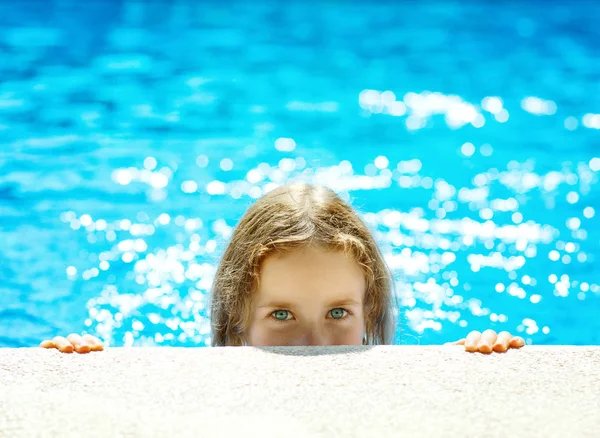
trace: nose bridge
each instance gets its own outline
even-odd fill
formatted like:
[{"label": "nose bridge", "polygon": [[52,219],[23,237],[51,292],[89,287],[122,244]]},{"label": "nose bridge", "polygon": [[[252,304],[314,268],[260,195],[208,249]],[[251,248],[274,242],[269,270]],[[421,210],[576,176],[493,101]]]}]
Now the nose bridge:
[{"label": "nose bridge", "polygon": [[303,328],[303,340],[306,345],[311,345],[318,346],[327,345],[326,333],[323,326],[320,322],[315,320],[307,321],[307,322]]}]

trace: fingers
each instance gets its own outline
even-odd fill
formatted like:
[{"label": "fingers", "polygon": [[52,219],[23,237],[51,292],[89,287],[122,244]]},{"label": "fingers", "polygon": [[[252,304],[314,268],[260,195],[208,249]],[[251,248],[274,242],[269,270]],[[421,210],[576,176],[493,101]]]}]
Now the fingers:
[{"label": "fingers", "polygon": [[493,350],[496,352],[505,352],[509,349],[511,338],[512,340],[512,335],[508,332],[507,331],[503,331],[498,334],[496,341],[493,345]]},{"label": "fingers", "polygon": [[104,346],[101,340],[94,336],[88,334],[81,336],[72,332],[67,338],[60,336],[55,337],[51,340],[45,340],[40,343],[40,347],[48,349],[57,349],[64,353],[71,353],[75,352],[83,354],[93,351],[104,351]]},{"label": "fingers", "polygon": [[525,342],[523,338],[519,336],[513,337],[508,331],[503,331],[498,334],[493,330],[489,329],[481,333],[478,331],[471,331],[468,335],[466,339],[460,340],[453,343],[445,344],[458,345],[464,344],[466,352],[480,352],[486,354],[494,352],[505,352],[510,348],[520,348],[524,346]]},{"label": "fingers", "polygon": [[55,348],[55,347],[54,343],[50,340],[45,340],[40,343],[39,347],[48,349]]},{"label": "fingers", "polygon": [[520,348],[524,346],[525,344],[525,342],[523,338],[519,336],[516,336],[511,339],[509,344],[510,348]]},{"label": "fingers", "polygon": [[91,351],[91,347],[80,335],[73,333],[67,337],[67,339],[73,346],[76,352],[84,354],[89,352]]},{"label": "fingers", "polygon": [[65,338],[61,336],[57,336],[52,339],[52,343],[53,343],[55,348],[56,348],[60,351],[66,353],[71,353],[75,350],[74,349],[73,345]]},{"label": "fingers", "polygon": [[497,339],[497,333],[493,330],[489,329],[484,331],[481,335],[478,347],[479,352],[486,354],[490,354],[493,350],[493,346]]},{"label": "fingers", "polygon": [[481,332],[477,331],[471,331],[467,336],[464,343],[465,349],[466,351],[473,352],[477,352],[481,336]]},{"label": "fingers", "polygon": [[461,339],[457,341],[444,343],[446,344],[443,345],[464,345],[465,341],[465,338]]},{"label": "fingers", "polygon": [[102,351],[104,350],[104,346],[101,340],[98,338],[88,334],[87,334],[82,337],[91,348],[91,351]]}]

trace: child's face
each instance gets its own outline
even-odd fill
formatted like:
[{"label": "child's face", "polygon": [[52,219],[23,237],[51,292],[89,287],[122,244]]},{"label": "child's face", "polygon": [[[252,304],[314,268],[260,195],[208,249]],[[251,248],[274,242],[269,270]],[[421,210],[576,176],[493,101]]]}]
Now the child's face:
[{"label": "child's face", "polygon": [[319,249],[306,249],[290,253],[270,256],[263,262],[260,273],[260,286],[252,298],[252,315],[247,340],[248,345],[257,346],[356,345],[361,345],[365,333],[363,303],[366,285],[363,271],[352,257],[341,252],[331,252]]}]

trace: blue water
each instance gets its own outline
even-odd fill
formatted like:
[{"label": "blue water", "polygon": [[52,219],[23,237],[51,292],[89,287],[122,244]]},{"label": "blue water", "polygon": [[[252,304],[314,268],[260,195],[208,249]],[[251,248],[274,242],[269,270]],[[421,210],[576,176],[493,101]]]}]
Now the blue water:
[{"label": "blue water", "polygon": [[223,7],[211,2],[80,2],[0,2],[0,346],[29,346],[53,335],[90,332],[114,345],[205,345],[211,342],[206,300],[217,262],[237,221],[256,197],[291,178],[329,185],[352,203],[372,228],[395,275],[401,306],[397,342],[431,344],[454,340],[474,329],[508,330],[536,344],[600,344],[600,188],[600,29],[594,19],[600,16],[600,4],[591,2],[351,2],[236,2]]}]

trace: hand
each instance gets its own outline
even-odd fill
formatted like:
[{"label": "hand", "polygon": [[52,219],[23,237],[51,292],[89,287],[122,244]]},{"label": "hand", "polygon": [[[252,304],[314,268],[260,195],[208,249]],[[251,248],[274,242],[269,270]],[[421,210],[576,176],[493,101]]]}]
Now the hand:
[{"label": "hand", "polygon": [[489,354],[493,351],[498,352],[504,352],[511,348],[520,348],[524,346],[525,342],[523,338],[519,336],[512,336],[508,331],[503,331],[498,334],[494,331],[489,329],[482,333],[478,331],[471,331],[466,338],[453,342],[445,344],[447,345],[464,345],[466,351],[471,352],[480,352],[485,354]]},{"label": "hand", "polygon": [[91,351],[100,351],[104,350],[104,346],[101,340],[89,334],[81,336],[77,334],[71,334],[66,338],[59,336],[55,337],[51,340],[45,340],[41,342],[40,347],[50,349],[54,348],[64,353],[73,353],[74,351],[78,353],[87,353]]}]

